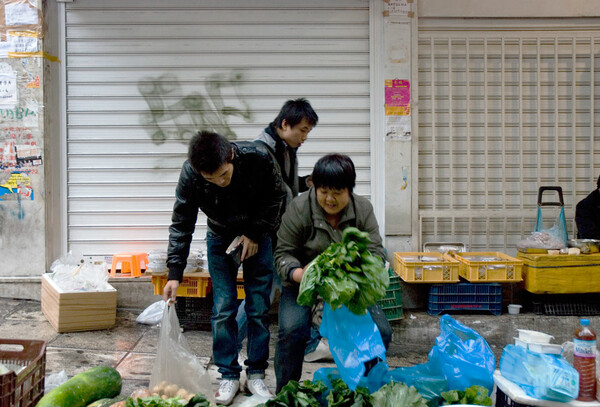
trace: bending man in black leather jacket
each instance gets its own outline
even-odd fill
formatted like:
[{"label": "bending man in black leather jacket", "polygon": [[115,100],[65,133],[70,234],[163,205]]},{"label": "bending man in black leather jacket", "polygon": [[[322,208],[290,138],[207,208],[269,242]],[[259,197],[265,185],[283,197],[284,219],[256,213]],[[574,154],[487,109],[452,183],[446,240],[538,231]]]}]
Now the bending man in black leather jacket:
[{"label": "bending man in black leather jacket", "polygon": [[175,298],[177,288],[182,279],[199,209],[208,217],[207,248],[209,271],[211,276],[214,304],[212,320],[213,348],[213,358],[222,377],[220,388],[216,395],[216,402],[226,405],[230,404],[238,390],[241,368],[237,360],[237,325],[235,320],[237,311],[237,265],[224,253],[235,237],[241,236],[244,283],[248,324],[247,366],[248,388],[252,393],[267,397],[271,396],[263,381],[269,352],[269,298],[273,275],[273,259],[270,235],[278,227],[280,220],[280,210],[285,198],[285,190],[281,176],[270,156],[258,150],[254,144],[247,142],[231,143],[219,134],[208,132],[200,132],[192,138],[189,146],[188,159],[183,165],[177,187],[170,230],[167,265],[169,269],[168,281],[164,288],[163,299]]}]

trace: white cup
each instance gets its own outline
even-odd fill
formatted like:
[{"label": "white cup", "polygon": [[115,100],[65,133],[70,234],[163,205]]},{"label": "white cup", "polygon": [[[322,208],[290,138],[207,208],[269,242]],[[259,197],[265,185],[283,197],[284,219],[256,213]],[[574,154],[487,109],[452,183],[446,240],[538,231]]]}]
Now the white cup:
[{"label": "white cup", "polygon": [[520,309],[522,308],[522,305],[518,304],[509,304],[508,307],[508,313],[512,315],[515,315],[520,313]]}]

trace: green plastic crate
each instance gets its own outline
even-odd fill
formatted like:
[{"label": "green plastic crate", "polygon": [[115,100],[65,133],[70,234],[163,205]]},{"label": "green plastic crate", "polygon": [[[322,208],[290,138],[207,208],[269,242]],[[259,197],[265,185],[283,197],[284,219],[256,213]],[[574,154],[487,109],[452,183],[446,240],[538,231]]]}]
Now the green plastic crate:
[{"label": "green plastic crate", "polygon": [[389,269],[390,279],[390,285],[386,291],[386,295],[384,299],[380,300],[377,304],[385,314],[388,321],[393,321],[403,319],[403,313],[402,292],[401,288],[400,277],[396,275],[392,269]]}]

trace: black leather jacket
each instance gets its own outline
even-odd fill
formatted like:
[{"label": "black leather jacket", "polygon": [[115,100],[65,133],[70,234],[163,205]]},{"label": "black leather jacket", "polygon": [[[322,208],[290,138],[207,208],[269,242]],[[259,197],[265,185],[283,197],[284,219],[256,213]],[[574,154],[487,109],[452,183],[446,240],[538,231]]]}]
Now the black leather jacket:
[{"label": "black leather jacket", "polygon": [[231,183],[224,188],[208,182],[192,168],[188,160],[183,165],[176,190],[176,199],[174,204],[170,229],[167,265],[169,269],[169,280],[177,280],[181,282],[199,210],[207,216],[210,230],[226,239],[231,239],[242,234],[256,241],[265,234],[270,234],[278,228],[280,221],[280,209],[285,199],[286,193],[281,176],[269,154],[261,151],[251,142],[232,143],[234,154],[233,162],[234,170]]},{"label": "black leather jacket", "polygon": [[580,201],[576,206],[576,213],[575,218],[578,231],[578,238],[583,239],[600,239],[600,189],[596,189],[590,193],[587,197]]}]

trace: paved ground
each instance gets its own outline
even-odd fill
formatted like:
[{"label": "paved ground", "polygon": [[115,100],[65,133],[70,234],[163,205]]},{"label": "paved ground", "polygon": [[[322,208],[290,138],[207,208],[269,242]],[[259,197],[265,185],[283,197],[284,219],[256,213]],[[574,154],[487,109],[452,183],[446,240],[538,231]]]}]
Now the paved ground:
[{"label": "paved ground", "polygon": [[[46,376],[65,370],[69,377],[101,364],[116,367],[123,379],[123,387],[122,394],[127,395],[137,388],[148,386],[157,348],[159,332],[157,327],[138,324],[135,320],[141,310],[132,310],[118,309],[116,326],[107,330],[58,334],[42,314],[39,301],[25,300],[17,300],[0,298],[0,338],[23,339],[35,339],[47,341],[47,357]],[[218,374],[211,360],[212,338],[209,331],[186,331],[184,334],[191,348],[209,371],[213,387],[216,391]],[[275,381],[273,367],[274,346],[276,338],[276,326],[272,325],[269,367],[267,372],[266,383],[273,392],[275,388]],[[389,361],[391,366],[409,365],[426,361],[426,354],[416,355],[409,352],[405,358],[391,357]],[[332,363],[304,363],[303,379],[312,379],[313,372],[322,366],[335,367]],[[248,397],[240,393],[234,401],[234,406],[241,405]]]}]

